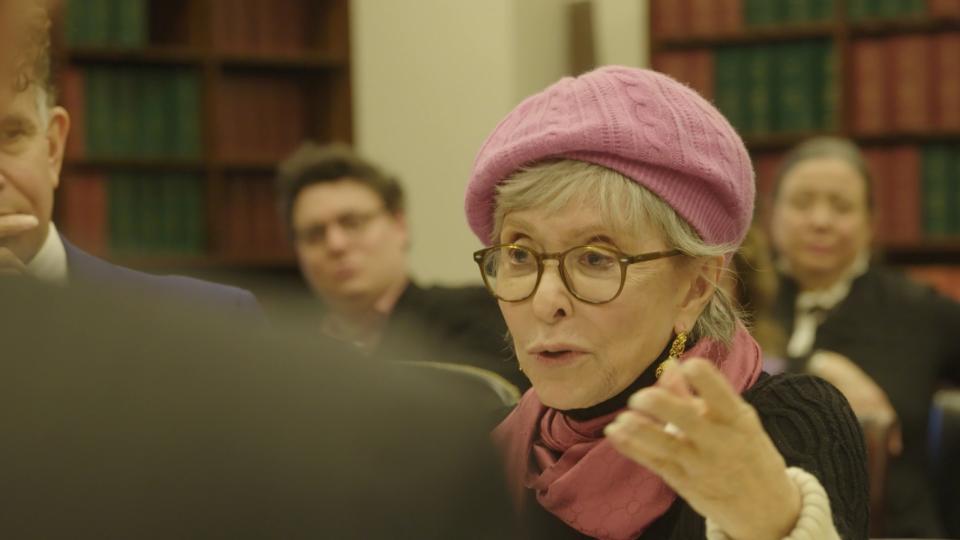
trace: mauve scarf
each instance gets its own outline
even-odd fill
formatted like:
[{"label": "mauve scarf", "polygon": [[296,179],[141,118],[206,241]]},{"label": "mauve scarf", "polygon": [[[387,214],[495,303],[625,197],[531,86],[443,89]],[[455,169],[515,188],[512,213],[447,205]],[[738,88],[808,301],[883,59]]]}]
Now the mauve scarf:
[{"label": "mauve scarf", "polygon": [[[629,540],[637,537],[673,504],[676,494],[658,476],[618,453],[603,436],[603,429],[620,411],[584,421],[578,421],[557,410],[545,406],[540,402],[534,389],[529,389],[511,414],[493,431],[493,438],[503,453],[508,481],[516,503],[521,509],[528,489],[534,490],[539,504],[570,526],[587,535],[604,540]],[[713,340],[702,338],[683,357],[702,357],[713,361],[740,394],[755,383],[762,369],[760,347],[742,325],[738,325],[732,344],[728,349]]]}]

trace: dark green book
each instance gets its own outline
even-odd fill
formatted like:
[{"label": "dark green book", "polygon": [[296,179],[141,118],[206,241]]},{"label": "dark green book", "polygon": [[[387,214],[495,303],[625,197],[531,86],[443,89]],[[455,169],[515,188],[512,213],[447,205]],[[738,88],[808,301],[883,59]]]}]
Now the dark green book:
[{"label": "dark green book", "polygon": [[91,32],[89,24],[91,20],[88,11],[82,9],[79,1],[75,0],[66,4],[64,18],[65,34],[67,45],[73,47],[89,45]]},{"label": "dark green book", "polygon": [[715,63],[715,102],[718,108],[737,130],[743,133],[749,128],[748,93],[744,85],[747,78],[747,67],[746,62],[749,49],[741,46],[731,46],[717,48]]},{"label": "dark green book", "polygon": [[819,90],[819,99],[815,104],[816,109],[814,113],[815,117],[818,121],[815,127],[820,130],[827,131],[837,131],[840,125],[839,110],[839,105],[841,97],[839,56],[831,41],[823,41],[813,45],[812,53],[814,57],[812,69],[814,73],[814,91]]},{"label": "dark green book", "polygon": [[188,159],[195,159],[201,157],[201,131],[200,90],[197,76],[192,70],[181,70],[176,73],[174,81],[176,96],[176,106],[177,142],[176,155],[181,158]]},{"label": "dark green book", "polygon": [[164,176],[160,174],[140,174],[136,179],[139,197],[139,230],[138,245],[140,251],[153,253],[162,252],[164,248],[164,222],[165,218],[163,204],[163,184]]},{"label": "dark green book", "polygon": [[148,42],[148,25],[147,0],[113,0],[110,21],[111,27],[110,31],[112,43],[117,47],[138,49],[146,46]]},{"label": "dark green book", "polygon": [[942,144],[933,144],[923,147],[921,181],[924,233],[930,237],[940,237],[945,236],[951,232],[950,223],[950,184],[952,180],[950,165],[950,147]]},{"label": "dark green book", "polygon": [[177,80],[178,70],[163,69],[157,72],[159,83],[157,87],[162,114],[160,118],[162,133],[161,138],[158,142],[158,149],[163,157],[170,158],[179,157],[179,150],[182,143],[178,140],[180,136],[180,104]]},{"label": "dark green book", "polygon": [[905,5],[903,11],[904,15],[917,17],[926,15],[928,11],[926,0],[905,0]]},{"label": "dark green book", "polygon": [[773,102],[776,64],[775,52],[773,48],[765,46],[755,46],[743,52],[747,58],[747,70],[746,87],[748,94],[747,116],[749,120],[749,124],[746,129],[747,133],[754,135],[767,135],[775,130],[776,120]]},{"label": "dark green book", "polygon": [[744,20],[748,26],[770,26],[779,24],[782,20],[781,7],[782,0],[745,0],[744,5]]},{"label": "dark green book", "polygon": [[[80,0],[84,5],[85,9],[78,16],[87,18],[84,45],[102,47],[110,45],[110,23],[112,7],[112,0]],[[74,0],[74,4],[78,2]]]},{"label": "dark green book", "polygon": [[140,139],[137,134],[139,127],[138,119],[142,117],[139,92],[140,88],[136,72],[130,68],[114,69],[110,74],[113,102],[113,106],[110,114],[113,128],[110,134],[112,157],[129,158],[144,157],[136,145]]},{"label": "dark green book", "polygon": [[140,126],[137,143],[138,153],[147,158],[161,158],[166,157],[163,145],[166,135],[166,124],[172,121],[167,116],[163,94],[164,75],[165,71],[155,68],[140,68],[138,80],[141,107]]},{"label": "dark green book", "polygon": [[877,0],[847,0],[847,4],[848,18],[852,21],[857,22],[865,20],[876,16],[877,12]]},{"label": "dark green book", "polygon": [[812,16],[814,21],[823,22],[833,20],[835,15],[836,7],[835,0],[813,0]]},{"label": "dark green book", "polygon": [[814,74],[819,59],[815,55],[815,46],[810,42],[803,41],[780,44],[776,46],[778,71],[776,111],[779,132],[809,132],[815,130],[819,124],[814,106],[820,95],[819,83]]},{"label": "dark green book", "polygon": [[91,158],[101,158],[108,157],[111,146],[110,135],[110,125],[112,113],[111,92],[111,74],[108,69],[100,67],[90,67],[86,74],[85,102],[86,144],[87,155]]},{"label": "dark green book", "polygon": [[947,154],[948,182],[950,197],[948,204],[948,228],[949,234],[956,236],[960,235],[960,144],[954,143],[945,146],[944,150]]},{"label": "dark green book", "polygon": [[195,254],[202,253],[206,244],[204,198],[202,183],[198,177],[190,175],[183,175],[184,186],[183,212],[185,235],[184,247],[186,252]]},{"label": "dark green book", "polygon": [[126,174],[118,174],[111,175],[108,181],[109,233],[111,251],[116,253],[127,254],[136,251],[139,238],[137,227],[138,199],[136,191],[135,179]]},{"label": "dark green book", "polygon": [[780,18],[781,22],[788,24],[800,24],[807,23],[815,19],[814,15],[815,3],[819,0],[780,0],[782,3],[782,13]]}]

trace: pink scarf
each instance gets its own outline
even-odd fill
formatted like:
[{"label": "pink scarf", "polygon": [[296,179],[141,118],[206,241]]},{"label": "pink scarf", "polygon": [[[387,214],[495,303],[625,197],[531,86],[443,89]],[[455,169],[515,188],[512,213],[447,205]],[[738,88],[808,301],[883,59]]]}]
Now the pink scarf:
[{"label": "pink scarf", "polygon": [[[508,482],[518,506],[522,508],[527,489],[534,489],[538,503],[570,526],[587,535],[604,540],[626,540],[636,538],[674,503],[676,494],[655,474],[618,453],[604,438],[602,430],[620,411],[602,417],[580,422],[568,417],[561,411],[549,408],[540,403],[535,390],[531,389],[525,394],[516,408],[493,432],[493,438],[504,454]],[[738,326],[731,346],[726,348],[716,341],[703,338],[683,356],[706,358],[713,361],[740,394],[755,383],[762,369],[760,348],[744,327]]]}]

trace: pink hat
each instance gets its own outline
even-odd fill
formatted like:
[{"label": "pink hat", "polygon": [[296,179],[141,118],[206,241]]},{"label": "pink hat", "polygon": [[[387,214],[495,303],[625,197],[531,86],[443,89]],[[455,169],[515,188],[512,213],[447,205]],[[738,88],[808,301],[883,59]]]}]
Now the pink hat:
[{"label": "pink hat", "polygon": [[478,153],[467,189],[465,208],[470,227],[483,243],[488,245],[492,234],[495,187],[521,168],[545,160],[564,158],[593,163],[619,172],[662,198],[710,244],[740,245],[752,219],[755,190],[752,165],[743,141],[721,113],[693,90],[665,75],[649,70],[610,65],[574,78],[567,77],[523,101],[496,127]]}]

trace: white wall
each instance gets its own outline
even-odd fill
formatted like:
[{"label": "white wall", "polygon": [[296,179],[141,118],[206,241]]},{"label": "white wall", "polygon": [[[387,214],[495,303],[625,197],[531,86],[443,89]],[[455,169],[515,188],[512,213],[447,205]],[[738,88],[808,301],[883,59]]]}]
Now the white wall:
[{"label": "white wall", "polygon": [[[525,96],[536,92],[567,73],[568,54],[566,0],[351,0],[353,95],[355,139],[358,151],[402,178],[408,195],[408,213],[413,241],[411,264],[414,276],[423,283],[479,283],[479,274],[469,254],[481,246],[466,225],[463,209],[463,194],[475,153],[495,124]],[[627,59],[627,52],[647,43],[640,7],[644,0],[595,0],[599,3],[593,18],[605,37],[597,52],[622,63],[637,63]]]}]

